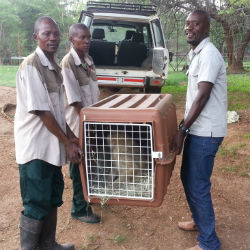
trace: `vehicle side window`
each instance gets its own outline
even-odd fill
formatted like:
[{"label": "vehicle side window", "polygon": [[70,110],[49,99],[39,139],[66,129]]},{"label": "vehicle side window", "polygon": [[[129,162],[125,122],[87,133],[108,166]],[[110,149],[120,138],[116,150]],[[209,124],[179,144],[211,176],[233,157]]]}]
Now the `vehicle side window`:
[{"label": "vehicle side window", "polygon": [[92,19],[92,16],[87,15],[83,15],[81,21],[80,22],[84,24],[88,27],[90,27]]},{"label": "vehicle side window", "polygon": [[164,42],[163,35],[159,19],[156,19],[152,21],[152,27],[154,35],[155,41],[155,46],[158,47],[163,47],[164,49],[165,45]]},{"label": "vehicle side window", "polygon": [[152,39],[150,31],[149,25],[145,26],[143,26],[143,30],[142,30],[144,38],[144,42],[147,47],[148,48],[152,48]]}]

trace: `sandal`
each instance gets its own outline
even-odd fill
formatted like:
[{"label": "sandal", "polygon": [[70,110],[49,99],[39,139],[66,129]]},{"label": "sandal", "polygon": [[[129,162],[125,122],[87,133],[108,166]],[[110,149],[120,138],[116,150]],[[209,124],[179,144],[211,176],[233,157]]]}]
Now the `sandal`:
[{"label": "sandal", "polygon": [[198,228],[194,222],[195,221],[189,221],[187,222],[178,222],[178,226],[181,230],[188,231],[198,231]]}]

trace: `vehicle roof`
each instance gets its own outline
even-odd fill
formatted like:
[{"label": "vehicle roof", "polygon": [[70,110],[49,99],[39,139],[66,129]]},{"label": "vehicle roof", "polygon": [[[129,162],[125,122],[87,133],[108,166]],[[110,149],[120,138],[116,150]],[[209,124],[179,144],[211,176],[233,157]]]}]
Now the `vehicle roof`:
[{"label": "vehicle roof", "polygon": [[134,15],[147,16],[155,15],[156,13],[156,5],[143,4],[127,3],[111,2],[105,1],[107,2],[97,1],[88,1],[87,4],[87,10],[88,12],[97,13],[97,12],[104,13],[116,13],[125,15],[130,14]]},{"label": "vehicle roof", "polygon": [[141,22],[139,21],[148,22],[154,17],[157,17],[155,16],[146,16],[140,15],[126,14],[110,13],[106,13],[94,12],[93,15],[94,15],[94,19],[104,19],[111,20],[109,19],[116,20],[134,21],[136,21]]}]

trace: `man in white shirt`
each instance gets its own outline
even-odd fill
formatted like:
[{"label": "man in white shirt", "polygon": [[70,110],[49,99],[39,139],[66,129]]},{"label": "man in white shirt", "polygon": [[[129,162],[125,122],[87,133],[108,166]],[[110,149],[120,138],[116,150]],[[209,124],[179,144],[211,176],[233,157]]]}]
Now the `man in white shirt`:
[{"label": "man in white shirt", "polygon": [[[71,26],[69,30],[69,39],[72,43],[72,47],[70,51],[63,59],[61,63],[62,67],[63,83],[65,87],[66,99],[66,120],[70,127],[77,137],[79,137],[79,117],[81,108],[88,106],[98,101],[99,95],[99,91],[95,69],[95,67],[92,59],[88,54],[91,36],[88,27],[83,24],[79,23]],[[70,176],[72,180],[73,190],[73,194],[71,214],[72,218],[88,223],[100,223],[100,216],[92,212],[92,209],[89,204],[85,201],[82,189],[82,186],[78,164],[71,163],[70,164]]]},{"label": "man in white shirt", "polygon": [[179,228],[188,231],[199,230],[198,244],[190,249],[216,250],[220,249],[220,242],[215,231],[215,219],[210,190],[211,186],[210,178],[212,174],[216,153],[226,134],[227,125],[226,121],[227,105],[227,88],[225,64],[221,55],[214,45],[210,41],[209,36],[210,22],[210,18],[207,12],[200,10],[195,10],[186,18],[185,32],[188,44],[191,44],[192,48],[189,54],[190,58],[190,64],[188,74],[188,85],[186,101],[186,109],[183,121],[180,124],[175,140],[173,151],[180,155],[184,143],[184,147],[181,171],[181,178],[187,199],[192,215],[192,221],[178,223]]},{"label": "man in white shirt", "polygon": [[55,61],[54,55],[59,45],[60,39],[60,33],[59,28],[53,19],[49,17],[41,17],[35,22],[33,37],[38,46],[34,53],[28,56],[20,66],[16,79],[17,103],[14,128],[15,140],[16,160],[19,166],[20,176],[20,185],[21,193],[24,209],[21,214],[20,221],[20,240],[21,250],[74,250],[73,244],[58,244],[55,240],[57,217],[57,208],[63,204],[62,197],[64,187],[64,183],[61,168],[67,162],[67,158],[73,162],[79,162],[82,154],[82,152],[78,145],[77,139],[66,123],[65,119],[64,104],[64,92],[63,90],[61,70]]}]

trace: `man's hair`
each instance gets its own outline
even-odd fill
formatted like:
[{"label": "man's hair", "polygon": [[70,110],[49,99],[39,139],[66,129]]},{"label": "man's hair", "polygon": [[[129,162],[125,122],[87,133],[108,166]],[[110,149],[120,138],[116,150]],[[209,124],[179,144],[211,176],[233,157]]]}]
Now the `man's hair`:
[{"label": "man's hair", "polygon": [[81,23],[76,23],[78,24],[72,24],[69,29],[69,37],[73,37],[77,32],[78,29],[83,30],[89,30],[89,29],[86,25]]},{"label": "man's hair", "polygon": [[47,21],[48,21],[48,20],[53,22],[58,28],[59,31],[59,28],[56,22],[55,21],[55,20],[48,16],[41,16],[43,17],[39,17],[35,22],[34,27],[34,34],[37,34],[39,30],[39,26],[40,26],[42,22]]},{"label": "man's hair", "polygon": [[210,24],[211,18],[208,12],[204,10],[198,9],[195,10],[191,12],[191,14],[195,14],[196,13],[204,16],[205,17],[208,24],[209,26]]}]

